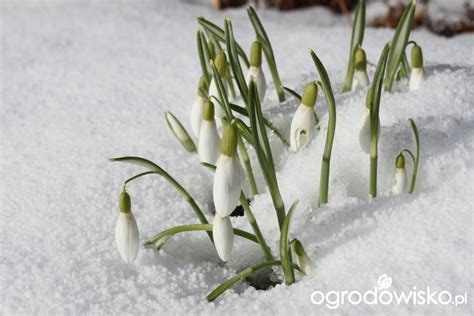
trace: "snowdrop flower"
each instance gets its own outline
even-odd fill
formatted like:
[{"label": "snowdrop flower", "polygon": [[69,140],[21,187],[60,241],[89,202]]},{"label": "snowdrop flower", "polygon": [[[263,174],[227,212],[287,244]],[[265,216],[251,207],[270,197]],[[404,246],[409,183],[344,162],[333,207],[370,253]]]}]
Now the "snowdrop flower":
[{"label": "snowdrop flower", "polygon": [[[366,99],[366,105],[364,114],[362,118],[362,123],[361,128],[359,134],[359,141],[361,149],[367,154],[370,154],[371,140],[371,130],[370,107],[370,100],[372,97],[372,90],[373,89],[369,88]],[[380,135],[380,121],[379,119],[378,138]]]},{"label": "snowdrop flower", "polygon": [[405,166],[405,159],[402,153],[401,153],[397,156],[396,161],[396,169],[395,180],[396,182],[392,189],[393,193],[396,194],[400,194],[407,191],[407,178]]},{"label": "snowdrop flower", "polygon": [[233,243],[234,236],[233,229],[229,216],[222,217],[216,214],[213,224],[213,236],[214,242],[217,252],[219,256],[224,262],[228,262],[231,258]]},{"label": "snowdrop flower", "polygon": [[202,123],[200,128],[198,150],[200,161],[206,163],[210,164],[215,165],[219,155],[220,138],[217,130],[216,123],[214,119],[214,106],[212,102],[208,101],[204,106],[202,117],[203,118]]},{"label": "snowdrop flower", "polygon": [[[223,82],[224,86],[227,92],[227,86],[225,80],[224,80],[227,74],[227,60],[226,56],[224,52],[220,52],[214,59],[214,63]],[[221,101],[215,80],[212,78],[209,86],[209,90],[208,97],[211,101],[213,97]],[[225,112],[221,106],[216,106],[215,111],[216,117],[221,118],[225,117]]]},{"label": "snowdrop flower", "polygon": [[412,57],[412,70],[409,83],[409,90],[412,91],[417,90],[424,81],[425,80],[425,76],[423,66],[423,58],[422,51],[421,47],[415,44],[412,50],[411,59]]},{"label": "snowdrop flower", "polygon": [[314,264],[306,253],[304,248],[302,244],[299,240],[295,239],[292,243],[293,249],[296,255],[296,261],[298,265],[305,275],[310,275],[314,270]]},{"label": "snowdrop flower", "polygon": [[193,132],[196,137],[199,137],[201,123],[202,121],[202,115],[205,102],[205,97],[206,96],[202,95],[201,89],[205,89],[207,88],[206,83],[204,79],[204,77],[201,77],[196,97],[192,105],[190,115],[191,123],[191,127]]},{"label": "snowdrop flower", "polygon": [[195,152],[196,148],[194,143],[187,132],[184,128],[180,122],[171,112],[167,111],[165,113],[165,117],[168,124],[174,135],[188,152]]},{"label": "snowdrop flower", "polygon": [[242,177],[243,173],[240,161],[237,155],[237,130],[231,125],[229,124],[225,126],[221,143],[221,154],[217,162],[214,178],[213,189],[213,200],[217,214],[222,217],[229,216],[239,203],[239,199],[242,187]]},{"label": "snowdrop flower", "polygon": [[366,59],[366,55],[364,50],[360,48],[358,48],[355,53],[355,70],[353,79],[352,84],[352,89],[350,90],[354,91],[360,88],[366,88],[370,84],[366,69],[367,67]]},{"label": "snowdrop flower", "polygon": [[123,260],[127,263],[133,262],[136,257],[138,253],[139,245],[139,233],[137,223],[131,210],[131,203],[130,196],[125,191],[120,194],[119,199],[119,210],[120,208],[119,217],[116,225],[115,234],[116,244]]},{"label": "snowdrop flower", "polygon": [[292,120],[290,131],[290,144],[293,151],[297,151],[305,147],[309,142],[315,132],[316,119],[314,113],[314,107],[317,97],[318,88],[316,83],[312,82],[305,87],[301,103],[298,108]]},{"label": "snowdrop flower", "polygon": [[261,45],[259,41],[254,41],[251,47],[250,58],[250,67],[247,73],[246,78],[246,82],[248,86],[252,78],[254,79],[256,84],[257,90],[259,97],[260,103],[262,103],[265,95],[266,89],[266,82],[264,74],[261,67]]}]

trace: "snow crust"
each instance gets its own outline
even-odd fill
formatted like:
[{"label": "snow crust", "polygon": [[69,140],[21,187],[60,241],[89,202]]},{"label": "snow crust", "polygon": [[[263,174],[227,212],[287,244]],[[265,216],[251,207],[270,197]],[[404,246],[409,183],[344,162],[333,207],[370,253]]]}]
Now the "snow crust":
[{"label": "snow crust", "polygon": [[[199,165],[199,158],[185,152],[168,129],[162,112],[170,110],[190,129],[188,114],[195,95],[200,71],[195,45],[196,16],[202,15],[216,22],[232,17],[237,40],[247,49],[255,37],[244,10],[212,11],[200,2],[187,1],[81,2],[5,2],[1,2],[1,89],[0,142],[1,212],[0,309],[3,314],[231,314],[395,314],[472,315],[473,212],[474,36],[468,34],[446,39],[418,29],[411,37],[423,46],[427,75],[427,82],[417,91],[382,95],[379,170],[379,197],[372,201],[368,196],[369,158],[358,147],[359,120],[364,110],[365,91],[341,94],[351,33],[344,19],[319,8],[283,14],[271,11],[259,11],[273,45],[283,83],[299,91],[317,75],[308,50],[314,49],[328,70],[337,103],[337,128],[331,164],[330,205],[318,209],[319,176],[327,116],[325,97],[320,93],[315,109],[322,120],[322,130],[303,152],[293,153],[283,148],[277,139],[272,137],[280,187],[287,207],[296,199],[301,199],[290,231],[302,241],[316,268],[312,276],[301,278],[292,286],[279,285],[268,291],[258,291],[242,282],[211,304],[204,298],[215,286],[241,269],[264,260],[258,247],[236,236],[232,263],[223,266],[204,232],[194,232],[175,236],[158,254],[141,248],[137,262],[130,267],[122,262],[114,242],[114,228],[118,215],[118,198],[123,180],[143,170],[137,167],[107,162],[107,158],[125,155],[143,156],[159,163],[185,186],[208,215],[212,200],[212,175]],[[392,288],[400,291],[429,286],[457,294],[467,292],[468,305],[343,305],[336,310],[310,303],[312,291],[371,290],[383,273],[393,278]],[[142,241],[167,228],[198,222],[189,206],[163,179],[150,176],[128,186]],[[389,192],[395,178],[395,157],[402,148],[413,148],[408,118],[416,120],[421,138],[421,159],[416,193],[393,196]],[[274,253],[278,253],[278,222],[267,191],[254,199],[252,208],[264,235]],[[299,102],[291,98],[279,105],[271,84],[263,106],[266,114],[289,137],[290,121]],[[392,38],[393,30],[367,29],[364,44],[370,64],[376,63],[384,43]],[[233,226],[251,231],[245,218],[232,218]],[[271,83],[270,74],[264,64],[264,70]],[[412,166],[407,156],[408,175]],[[369,65],[369,77],[376,67]]]}]

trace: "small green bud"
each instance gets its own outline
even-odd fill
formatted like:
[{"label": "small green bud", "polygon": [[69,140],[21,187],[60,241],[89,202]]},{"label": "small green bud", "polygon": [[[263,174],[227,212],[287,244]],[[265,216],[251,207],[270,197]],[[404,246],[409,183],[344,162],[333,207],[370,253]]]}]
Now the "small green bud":
[{"label": "small green bud", "polygon": [[227,124],[224,129],[222,138],[221,143],[221,153],[225,155],[230,157],[234,157],[236,155],[237,145],[237,131],[235,127],[230,124]]},{"label": "small green bud", "polygon": [[165,113],[165,117],[168,124],[168,125],[173,133],[183,146],[188,152],[195,152],[196,148],[194,143],[185,129],[178,119],[171,113],[171,112],[167,111]]},{"label": "small green bud", "polygon": [[260,42],[257,40],[252,43],[250,53],[250,65],[254,67],[261,67],[261,62],[262,56],[261,58],[262,52],[262,50]]},{"label": "small green bud", "polygon": [[369,88],[367,92],[365,105],[368,110],[370,110],[371,106],[372,97],[373,97],[372,87],[369,87]]},{"label": "small green bud", "polygon": [[414,45],[412,49],[411,55],[412,61],[412,67],[415,68],[423,68],[423,56],[421,47],[417,45]]},{"label": "small green bud", "polygon": [[396,168],[399,169],[405,169],[405,159],[403,154],[401,153],[397,156],[396,161]]},{"label": "small green bud", "polygon": [[207,91],[208,89],[208,87],[205,79],[202,75],[199,81],[199,84],[197,92],[198,95],[204,98],[207,96],[203,95],[201,91]]},{"label": "small green bud", "polygon": [[215,56],[216,56],[215,47],[214,43],[210,41],[207,45],[208,47],[209,54],[209,58],[212,60],[214,60]]},{"label": "small green bud", "polygon": [[119,196],[119,206],[120,212],[125,213],[129,213],[131,210],[131,200],[129,194],[125,191],[123,191]]},{"label": "small green bud", "polygon": [[366,56],[365,52],[362,48],[358,48],[355,52],[355,68],[360,71],[366,71],[367,62],[366,61]]},{"label": "small green bud", "polygon": [[297,239],[295,239],[292,243],[293,249],[295,252],[297,256],[302,257],[306,255],[305,249],[304,248],[301,242]]},{"label": "small green bud", "polygon": [[214,63],[218,71],[221,78],[225,78],[227,71],[227,61],[226,56],[224,52],[220,52],[216,57],[215,56]]},{"label": "small green bud", "polygon": [[302,102],[305,106],[312,107],[315,105],[317,97],[318,90],[318,86],[315,82],[311,82],[305,87],[302,98]]},{"label": "small green bud", "polygon": [[204,106],[203,111],[203,120],[209,121],[213,121],[214,119],[214,106],[212,102],[211,101],[207,101]]}]

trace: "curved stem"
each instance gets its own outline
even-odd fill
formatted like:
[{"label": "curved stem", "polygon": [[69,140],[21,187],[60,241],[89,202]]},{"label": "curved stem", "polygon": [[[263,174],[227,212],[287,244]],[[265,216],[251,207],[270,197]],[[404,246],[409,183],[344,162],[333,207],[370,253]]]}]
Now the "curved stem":
[{"label": "curved stem", "polygon": [[[178,233],[190,231],[203,231],[212,232],[213,224],[191,224],[187,225],[178,226],[171,228],[161,232],[153,237],[148,241],[145,244],[146,247],[154,246],[158,251],[165,243],[165,242]],[[254,242],[258,243],[256,236],[248,232],[238,229],[233,228],[233,231],[235,235],[239,236]],[[161,242],[157,245],[155,244]]]},{"label": "curved stem", "polygon": [[[413,171],[412,180],[408,193],[412,194],[415,188],[416,180],[416,179],[418,168],[420,151],[419,146],[419,136],[417,128],[415,123],[413,119],[410,118],[409,121],[414,135],[416,150],[416,155],[414,158],[414,164]],[[412,157],[413,159],[413,154]]]}]

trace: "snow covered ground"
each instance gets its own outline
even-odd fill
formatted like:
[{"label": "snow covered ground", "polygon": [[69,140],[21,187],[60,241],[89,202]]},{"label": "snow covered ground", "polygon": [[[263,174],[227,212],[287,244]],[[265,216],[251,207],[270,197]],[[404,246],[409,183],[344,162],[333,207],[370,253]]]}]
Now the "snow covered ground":
[{"label": "snow covered ground", "polygon": [[[321,209],[316,206],[324,134],[318,136],[305,150],[292,154],[273,139],[280,185],[286,205],[300,198],[291,231],[302,241],[318,269],[292,286],[279,285],[268,291],[258,291],[242,283],[211,304],[204,297],[220,282],[247,266],[264,260],[258,247],[237,237],[231,265],[223,267],[204,232],[187,233],[175,237],[157,254],[150,250],[141,250],[136,264],[127,267],[121,260],[114,242],[114,229],[118,211],[117,200],[123,180],[143,169],[109,162],[107,158],[132,154],[156,161],[182,182],[206,211],[211,203],[212,176],[198,165],[198,158],[185,153],[168,129],[162,113],[169,109],[189,127],[188,113],[195,93],[200,70],[195,47],[196,16],[202,15],[216,22],[231,16],[238,41],[247,49],[254,36],[244,10],[213,12],[200,2],[159,0],[120,2],[1,2],[1,90],[0,143],[1,211],[0,310],[2,314],[317,314],[410,314],[464,315],[473,314],[473,219],[474,35],[463,35],[448,40],[419,29],[411,36],[423,46],[429,79],[418,92],[382,95],[379,173],[379,197],[372,201],[368,196],[368,157],[359,149],[358,132],[365,92],[340,94],[346,68],[350,31],[344,20],[318,8],[281,15],[271,11],[259,12],[271,39],[283,83],[300,91],[307,82],[317,77],[308,49],[314,49],[327,68],[336,94],[338,117],[332,163],[329,205]],[[180,224],[198,222],[187,204],[163,179],[149,177],[128,186],[143,242],[161,230]],[[383,273],[392,278],[391,291],[446,290],[454,295],[466,293],[467,305],[408,304],[341,304],[336,310],[310,302],[313,291],[372,290]],[[416,194],[393,197],[389,192],[394,180],[394,159],[400,148],[412,146],[407,117],[416,120],[421,138],[421,161]],[[268,192],[257,197],[251,206],[269,244],[277,252],[278,226]],[[298,103],[292,98],[280,105],[271,86],[264,105],[265,112],[288,137],[291,117]],[[385,42],[391,39],[393,30],[367,29],[364,44],[370,62],[375,64]],[[324,99],[321,94],[315,109],[325,123],[327,118]],[[250,230],[244,217],[232,219],[234,226]],[[369,66],[369,75],[373,74],[374,66]]]}]

